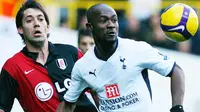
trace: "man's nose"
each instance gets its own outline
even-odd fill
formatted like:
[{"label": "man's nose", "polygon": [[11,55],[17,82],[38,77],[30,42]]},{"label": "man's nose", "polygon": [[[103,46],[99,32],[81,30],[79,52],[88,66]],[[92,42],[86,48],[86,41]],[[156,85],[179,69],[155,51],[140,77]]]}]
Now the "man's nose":
[{"label": "man's nose", "polygon": [[39,21],[37,20],[35,20],[34,23],[34,29],[36,27],[40,27]]},{"label": "man's nose", "polygon": [[108,25],[108,27],[114,28],[115,27],[115,23],[111,20],[109,20]]}]

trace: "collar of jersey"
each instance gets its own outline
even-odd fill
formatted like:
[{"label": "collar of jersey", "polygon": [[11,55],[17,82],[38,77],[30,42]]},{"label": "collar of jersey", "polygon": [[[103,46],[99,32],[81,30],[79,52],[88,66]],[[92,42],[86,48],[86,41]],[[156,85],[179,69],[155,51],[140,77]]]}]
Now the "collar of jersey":
[{"label": "collar of jersey", "polygon": [[[26,56],[33,59],[34,60],[36,60],[38,56],[38,52],[32,52],[28,51],[27,47],[25,46],[22,50],[21,52]],[[56,51],[55,45],[50,42],[48,42],[49,50],[49,55],[57,55],[58,53]]]},{"label": "collar of jersey", "polygon": [[118,37],[116,41],[117,43],[114,53],[113,51],[113,54],[112,53],[108,58],[102,57],[99,55],[98,56],[96,45],[94,48],[94,54],[99,60],[106,61],[111,57],[112,57],[112,55],[114,55],[117,50],[117,49],[119,45],[119,39]]}]

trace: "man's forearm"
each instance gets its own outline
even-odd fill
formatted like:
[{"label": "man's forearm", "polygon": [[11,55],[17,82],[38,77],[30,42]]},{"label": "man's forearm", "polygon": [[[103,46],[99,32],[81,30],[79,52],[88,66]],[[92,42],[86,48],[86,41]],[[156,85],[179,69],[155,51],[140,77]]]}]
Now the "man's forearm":
[{"label": "man's forearm", "polygon": [[73,112],[76,106],[76,104],[74,103],[69,103],[64,101],[60,103],[56,111],[57,112]]},{"label": "man's forearm", "polygon": [[89,92],[91,92],[92,98],[93,98],[97,108],[99,107],[99,99],[96,92],[92,90]]},{"label": "man's forearm", "polygon": [[184,74],[181,68],[177,65],[176,66],[174,69],[174,71],[171,78],[171,86],[172,102],[172,107],[176,106],[177,105],[182,105],[183,103],[184,96],[185,90],[185,79]]}]

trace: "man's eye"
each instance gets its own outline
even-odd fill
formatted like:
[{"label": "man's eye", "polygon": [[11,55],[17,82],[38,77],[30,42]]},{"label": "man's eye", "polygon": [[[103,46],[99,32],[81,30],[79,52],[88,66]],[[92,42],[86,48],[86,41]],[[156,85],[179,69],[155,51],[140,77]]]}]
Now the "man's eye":
[{"label": "man's eye", "polygon": [[32,21],[30,20],[26,20],[27,23],[30,23]]},{"label": "man's eye", "polygon": [[84,46],[88,45],[87,44],[87,43],[82,42],[84,43],[80,43]]},{"label": "man's eye", "polygon": [[41,18],[40,17],[39,21],[43,21],[45,19]]},{"label": "man's eye", "polygon": [[95,44],[93,42],[89,44],[92,46]]},{"label": "man's eye", "polygon": [[112,20],[114,24],[115,23],[118,21],[115,19]]},{"label": "man's eye", "polygon": [[105,23],[107,21],[105,20],[100,20],[101,23]]}]

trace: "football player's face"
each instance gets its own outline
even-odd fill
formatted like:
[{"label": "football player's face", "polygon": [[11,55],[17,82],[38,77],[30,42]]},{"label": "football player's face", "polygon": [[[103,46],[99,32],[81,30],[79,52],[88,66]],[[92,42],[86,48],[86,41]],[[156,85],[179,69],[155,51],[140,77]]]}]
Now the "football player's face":
[{"label": "football player's face", "polygon": [[47,40],[47,34],[49,30],[49,26],[48,26],[43,13],[40,10],[36,9],[30,8],[24,11],[24,15],[22,21],[22,27],[17,29],[19,33],[24,35],[25,43],[27,44],[31,44],[44,43],[45,40]]},{"label": "football player's face", "polygon": [[80,39],[79,48],[84,54],[86,53],[88,49],[94,45],[94,41],[93,37],[85,36]]},{"label": "football player's face", "polygon": [[99,41],[105,41],[110,42],[115,41],[118,34],[118,28],[119,28],[117,15],[115,11],[113,9],[109,8],[105,7],[107,8],[102,8],[97,15],[97,16],[94,20],[92,25],[93,27],[93,34],[94,34],[96,39]]}]

